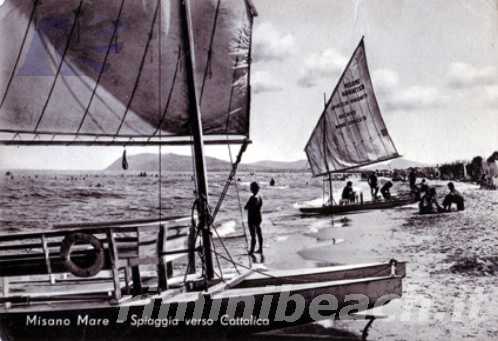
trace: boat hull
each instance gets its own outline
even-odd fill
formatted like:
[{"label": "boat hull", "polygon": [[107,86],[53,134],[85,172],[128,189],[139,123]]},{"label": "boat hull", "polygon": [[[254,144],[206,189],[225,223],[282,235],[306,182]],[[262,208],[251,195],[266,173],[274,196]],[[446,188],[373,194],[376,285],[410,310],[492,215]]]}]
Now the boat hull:
[{"label": "boat hull", "polygon": [[411,198],[405,199],[398,199],[386,201],[379,201],[365,202],[361,204],[339,205],[332,205],[317,207],[302,207],[299,209],[302,214],[309,215],[322,215],[343,214],[352,213],[362,211],[383,209],[387,209],[406,205],[411,204],[417,202]]},{"label": "boat hull", "polygon": [[217,292],[177,292],[170,290],[151,298],[134,298],[127,302],[116,305],[93,302],[56,302],[27,304],[0,309],[0,320],[2,340],[39,339],[64,339],[82,337],[86,340],[97,339],[121,339],[142,337],[177,336],[200,336],[210,332],[235,334],[260,332],[303,324],[325,319],[351,319],[353,313],[382,305],[401,296],[405,263],[394,264],[396,275],[388,274],[393,268],[386,263],[360,267],[330,267],[331,271],[317,269],[315,273],[304,271],[299,274],[282,273],[287,279],[287,283],[277,273],[265,280],[257,274],[228,289]]}]

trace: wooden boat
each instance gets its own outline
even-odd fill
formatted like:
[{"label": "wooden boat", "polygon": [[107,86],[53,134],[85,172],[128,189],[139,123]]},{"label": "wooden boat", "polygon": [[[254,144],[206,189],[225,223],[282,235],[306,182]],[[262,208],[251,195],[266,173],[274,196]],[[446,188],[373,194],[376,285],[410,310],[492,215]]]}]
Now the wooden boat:
[{"label": "wooden boat", "polygon": [[340,214],[353,213],[361,211],[383,209],[388,209],[407,205],[412,204],[416,202],[416,200],[412,198],[394,198],[394,199],[382,201],[372,201],[361,203],[338,205],[324,205],[320,207],[300,207],[299,209],[302,214],[307,215],[327,215]]},{"label": "wooden boat", "polygon": [[314,177],[322,176],[328,183],[328,200],[322,206],[312,207],[303,207],[299,210],[305,214],[330,214],[354,212],[367,210],[392,208],[414,202],[408,199],[396,199],[385,201],[375,201],[337,205],[334,200],[333,191],[333,174],[347,171],[400,157],[398,152],[389,134],[381,114],[376,98],[368,67],[363,37],[354,52],[329,99],[325,103],[325,108],[305,147],[305,151]]},{"label": "wooden boat", "polygon": [[[170,235],[163,242],[157,241],[156,254],[143,256],[140,248],[149,246],[151,242],[140,242],[139,232],[150,236],[155,228],[164,238],[165,222],[155,225],[150,222],[141,226],[130,222],[123,225],[74,227],[44,232],[0,235],[0,251],[10,253],[0,257],[0,276],[3,280],[3,293],[0,299],[0,323],[4,338],[37,338],[41,335],[61,340],[73,335],[84,335],[89,339],[105,336],[117,339],[140,336],[179,335],[183,333],[202,334],[208,331],[236,333],[264,331],[325,319],[353,319],[355,312],[388,303],[402,295],[402,280],[406,272],[404,263],[391,262],[290,270],[270,270],[253,268],[241,273],[232,272],[225,274],[223,280],[202,289],[206,277],[201,273],[173,277],[164,266],[186,252],[178,242],[178,234]],[[59,252],[62,235],[70,233],[91,233],[101,239],[106,258],[99,276],[84,278],[68,275]],[[337,300],[337,308],[318,316],[309,308],[317,298]],[[86,260],[91,251],[86,248],[70,256],[73,261]],[[143,273],[139,266],[156,265],[156,272]],[[168,226],[168,231],[181,229],[177,226]],[[300,300],[300,305],[296,307],[296,299]]]},{"label": "wooden boat", "polygon": [[[225,1],[206,0],[138,1],[110,0],[106,1],[7,0],[1,7],[0,40],[6,48],[1,60],[2,90],[0,105],[0,144],[27,146],[35,145],[140,146],[193,145],[195,193],[191,217],[165,219],[161,213],[157,219],[61,224],[45,230],[0,235],[0,276],[2,280],[2,295],[0,301],[0,328],[2,339],[35,338],[115,338],[157,336],[179,333],[184,336],[208,330],[260,331],[319,320],[352,318],[352,314],[401,297],[405,265],[394,261],[374,264],[281,271],[252,268],[240,273],[244,265],[234,261],[229,254],[216,251],[212,244],[223,237],[223,231],[216,226],[216,216],[235,175],[243,153],[249,143],[251,36],[256,11],[249,0]],[[204,144],[241,144],[241,146],[217,205],[210,210]],[[325,298],[337,303],[335,309],[316,315],[313,307]],[[187,256],[184,273],[176,275],[173,263]],[[214,258],[223,257],[235,270],[222,269],[220,261],[216,272]],[[28,42],[44,48],[32,54]],[[49,70],[38,70],[44,65],[49,65]],[[159,192],[161,188],[161,167],[159,173]],[[102,37],[109,38],[102,48]],[[38,30],[33,29],[35,18]]]}]

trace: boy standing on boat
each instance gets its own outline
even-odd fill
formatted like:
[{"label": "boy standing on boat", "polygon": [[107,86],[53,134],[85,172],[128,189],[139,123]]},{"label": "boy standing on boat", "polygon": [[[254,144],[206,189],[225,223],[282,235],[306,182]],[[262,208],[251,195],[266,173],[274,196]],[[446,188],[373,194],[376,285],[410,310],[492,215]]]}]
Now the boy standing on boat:
[{"label": "boy standing on boat", "polygon": [[381,189],[381,193],[384,199],[386,200],[390,200],[392,197],[390,191],[393,186],[393,184],[391,181],[387,181],[382,187]]},{"label": "boy standing on boat", "polygon": [[263,202],[261,197],[257,195],[259,191],[259,186],[257,182],[252,182],[250,185],[250,189],[252,194],[245,206],[245,208],[248,212],[248,224],[251,237],[251,246],[248,254],[253,254],[256,244],[256,234],[258,239],[259,245],[259,249],[255,252],[263,254],[263,240],[261,228],[262,217],[261,210]]},{"label": "boy standing on boat", "polygon": [[417,192],[418,190],[417,186],[416,185],[416,180],[417,178],[415,170],[412,168],[410,168],[409,177],[408,175],[410,189],[414,192]]},{"label": "boy standing on boat", "polygon": [[378,185],[378,179],[375,172],[372,172],[368,178],[368,183],[370,187],[372,200],[376,200],[379,188]]}]

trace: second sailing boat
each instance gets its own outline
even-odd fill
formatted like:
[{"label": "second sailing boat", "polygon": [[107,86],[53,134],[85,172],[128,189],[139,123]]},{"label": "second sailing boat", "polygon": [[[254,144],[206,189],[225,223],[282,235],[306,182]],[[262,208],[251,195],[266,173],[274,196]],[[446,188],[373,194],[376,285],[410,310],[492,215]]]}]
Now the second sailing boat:
[{"label": "second sailing boat", "polygon": [[375,95],[368,67],[363,37],[346,67],[326,105],[324,110],[305,147],[305,151],[314,177],[327,176],[329,184],[329,200],[319,207],[303,207],[299,210],[305,214],[326,214],[343,213],[361,210],[389,208],[399,206],[412,202],[411,198],[383,201],[359,202],[336,205],[333,200],[332,189],[332,174],[346,171],[400,157],[398,152],[384,122]]}]

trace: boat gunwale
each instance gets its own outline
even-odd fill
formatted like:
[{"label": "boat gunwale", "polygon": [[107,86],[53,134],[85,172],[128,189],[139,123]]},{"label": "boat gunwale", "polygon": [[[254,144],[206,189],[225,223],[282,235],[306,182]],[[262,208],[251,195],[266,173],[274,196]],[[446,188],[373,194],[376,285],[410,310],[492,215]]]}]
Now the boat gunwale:
[{"label": "boat gunwale", "polygon": [[[0,318],[4,315],[42,312],[47,311],[61,311],[65,310],[76,311],[103,309],[119,309],[123,307],[143,306],[147,305],[156,300],[161,300],[162,304],[189,303],[194,303],[201,297],[207,296],[211,300],[220,300],[236,298],[252,297],[258,295],[274,295],[289,292],[296,294],[319,289],[323,290],[335,288],[347,285],[363,284],[367,284],[385,281],[398,281],[401,292],[403,276],[383,276],[344,280],[337,280],[325,282],[298,284],[290,284],[276,285],[260,287],[260,292],[252,288],[230,289],[211,295],[203,295],[207,292],[202,291],[194,292],[185,292],[183,291],[172,297],[164,298],[169,290],[147,297],[129,297],[121,303],[115,304],[108,300],[99,300],[99,302],[82,301],[81,303],[87,303],[74,308],[75,302],[40,302],[38,307],[34,304],[14,306],[7,308],[0,306]],[[349,293],[352,294],[362,294],[360,293]]]},{"label": "boat gunwale", "polygon": [[[267,277],[272,276],[272,277],[297,276],[317,274],[321,274],[329,272],[339,272],[351,270],[357,270],[384,266],[387,268],[391,266],[391,264],[384,262],[377,262],[373,263],[366,263],[347,265],[337,265],[324,267],[295,269],[277,270],[269,270],[265,272],[255,272],[249,276],[246,280],[253,280]],[[398,265],[405,265],[408,263],[405,261],[396,261]]]},{"label": "boat gunwale", "polygon": [[[157,223],[135,224],[113,225],[85,226],[79,227],[58,228],[47,230],[40,230],[24,232],[18,232],[12,233],[12,232],[0,234],[0,242],[20,240],[23,239],[36,238],[42,236],[42,235],[51,237],[64,236],[68,233],[82,232],[96,234],[101,234],[111,230],[116,233],[125,232],[135,232],[136,228],[152,229],[157,228],[162,224],[159,220]],[[167,226],[168,222],[163,220],[164,225],[169,229],[179,229],[188,228],[188,225],[182,226]]]},{"label": "boat gunwale", "polygon": [[311,206],[305,206],[299,207],[299,212],[306,214],[316,214],[345,213],[357,211],[380,209],[387,209],[412,204],[418,201],[412,198],[408,198],[406,199],[398,199],[387,201],[371,201],[362,203],[358,203],[346,205],[333,205]]}]

